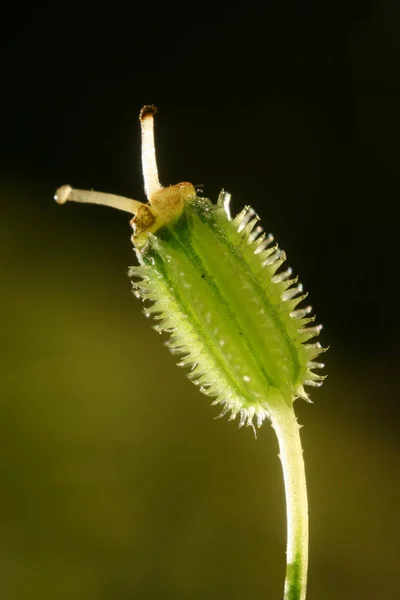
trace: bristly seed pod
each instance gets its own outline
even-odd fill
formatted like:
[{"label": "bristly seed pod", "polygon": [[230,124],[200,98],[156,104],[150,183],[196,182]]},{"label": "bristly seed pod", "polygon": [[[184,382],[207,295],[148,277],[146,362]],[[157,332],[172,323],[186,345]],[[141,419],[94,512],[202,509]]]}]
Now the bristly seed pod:
[{"label": "bristly seed pod", "polygon": [[306,297],[300,284],[291,277],[291,270],[278,271],[287,256],[273,243],[273,236],[264,234],[253,209],[247,206],[232,220],[230,214],[230,195],[222,190],[216,204],[198,196],[192,184],[184,182],[164,189],[158,181],[153,134],[153,117],[156,107],[146,106],[141,110],[143,167],[148,204],[107,194],[77,190],[65,185],[56,192],[56,199],[60,204],[70,200],[106,204],[135,214],[131,222],[134,232],[132,239],[140,265],[130,268],[135,296],[152,303],[145,311],[146,316],[153,315],[157,320],[156,331],[170,333],[169,349],[184,356],[178,364],[192,368],[188,375],[204,394],[214,397],[213,404],[222,404],[222,415],[230,412],[232,420],[239,416],[239,425],[259,425],[285,401],[289,406],[296,397],[310,400],[303,386],[319,386],[324,378],[313,371],[324,365],[313,361],[323,350],[319,343],[306,343],[319,334],[321,326],[306,326],[316,318],[310,316],[311,307],[296,308]]},{"label": "bristly seed pod", "polygon": [[305,597],[307,561],[307,502],[302,454],[297,422],[292,409],[293,401],[298,397],[310,401],[304,386],[320,386],[324,377],[313,372],[325,366],[315,360],[324,350],[319,343],[309,343],[320,333],[321,325],[315,325],[310,306],[298,307],[307,296],[289,268],[280,270],[287,256],[273,241],[272,235],[265,235],[253,209],[247,206],[232,220],[230,214],[230,195],[222,190],[216,204],[198,195],[192,184],[186,182],[164,188],[159,184],[154,145],[153,118],[156,111],[155,106],[144,106],[140,115],[142,130],[142,158],[147,204],[111,195],[73,189],[69,185],[58,188],[55,198],[61,205],[68,200],[105,204],[134,214],[132,241],[140,264],[130,269],[135,296],[149,303],[145,309],[146,316],[152,315],[157,320],[156,331],[170,334],[168,345],[171,351],[181,355],[178,365],[190,368],[189,377],[203,393],[213,398],[213,403],[222,405],[221,417],[230,412],[230,420],[238,417],[239,425],[258,427],[269,417],[278,436],[284,473],[288,504],[288,566],[285,598],[292,600]]}]

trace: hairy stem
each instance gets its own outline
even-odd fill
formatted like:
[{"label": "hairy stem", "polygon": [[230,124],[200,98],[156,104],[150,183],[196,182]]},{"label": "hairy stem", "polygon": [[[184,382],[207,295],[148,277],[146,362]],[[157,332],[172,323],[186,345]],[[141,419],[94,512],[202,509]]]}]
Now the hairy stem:
[{"label": "hairy stem", "polygon": [[272,417],[272,423],[278,438],[285,487],[287,514],[287,559],[284,600],[305,600],[306,593],[308,558],[308,505],[304,462],[298,423],[293,408],[284,404]]}]

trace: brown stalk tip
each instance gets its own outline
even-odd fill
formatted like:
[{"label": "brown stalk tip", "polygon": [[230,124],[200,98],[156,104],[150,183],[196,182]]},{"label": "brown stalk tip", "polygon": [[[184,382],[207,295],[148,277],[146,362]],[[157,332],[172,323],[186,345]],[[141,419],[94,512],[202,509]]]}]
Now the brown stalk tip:
[{"label": "brown stalk tip", "polygon": [[148,117],[153,116],[157,113],[157,108],[153,105],[146,105],[141,109],[140,114],[140,121],[142,121]]}]

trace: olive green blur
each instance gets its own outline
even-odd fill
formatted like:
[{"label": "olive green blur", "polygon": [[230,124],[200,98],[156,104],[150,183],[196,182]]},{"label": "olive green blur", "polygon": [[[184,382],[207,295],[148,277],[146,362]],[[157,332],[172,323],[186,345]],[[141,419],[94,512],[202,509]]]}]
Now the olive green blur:
[{"label": "olive green blur", "polygon": [[[141,313],[142,305],[132,296],[127,266],[137,264],[130,242],[130,228],[126,215],[105,208],[70,206],[60,208],[51,198],[49,185],[31,179],[20,185],[3,177],[0,197],[3,214],[0,224],[2,268],[1,322],[0,515],[1,520],[0,561],[2,596],[8,600],[204,600],[280,599],[285,571],[285,528],[283,484],[275,434],[266,422],[255,440],[251,429],[238,429],[234,421],[212,419],[219,411],[186,379],[158,335]],[[327,359],[329,376],[323,387],[313,393],[313,406],[297,399],[295,407],[302,429],[309,492],[310,530],[309,600],[372,600],[393,597],[393,577],[398,565],[398,457],[399,447],[398,423],[393,419],[389,401],[395,393],[395,360],[389,349],[383,348],[380,358],[359,360],[357,353],[332,331],[320,341],[332,343]],[[308,286],[317,289],[318,280]]]}]

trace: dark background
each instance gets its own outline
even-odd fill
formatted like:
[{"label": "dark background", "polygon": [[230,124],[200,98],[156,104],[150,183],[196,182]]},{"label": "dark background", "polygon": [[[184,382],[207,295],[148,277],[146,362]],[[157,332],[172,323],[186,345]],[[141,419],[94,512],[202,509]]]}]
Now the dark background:
[{"label": "dark background", "polygon": [[143,199],[138,112],[143,104],[157,104],[156,139],[160,178],[164,185],[188,180],[204,186],[204,194],[214,200],[222,187],[232,192],[234,212],[251,203],[288,255],[290,265],[298,272],[324,329],[320,340],[331,348],[326,356],[328,379],[312,396],[316,404],[295,403],[302,429],[309,486],[311,542],[308,600],[386,598],[396,595],[399,527],[398,338],[400,333],[397,285],[400,110],[400,4],[391,0],[381,2],[329,2],[320,7],[282,2],[262,6],[155,5],[87,7],[68,3],[57,8],[13,6],[2,17],[2,154],[0,166],[1,252],[0,573],[4,598],[54,600],[281,598],[285,564],[285,525],[282,480],[273,431],[265,424],[255,442],[251,430],[239,430],[226,420],[214,421],[217,410],[189,383],[141,313],[142,306],[131,296],[126,267],[135,262],[130,241],[129,216],[110,209],[71,204],[61,208],[52,201],[55,188],[64,183]]}]

